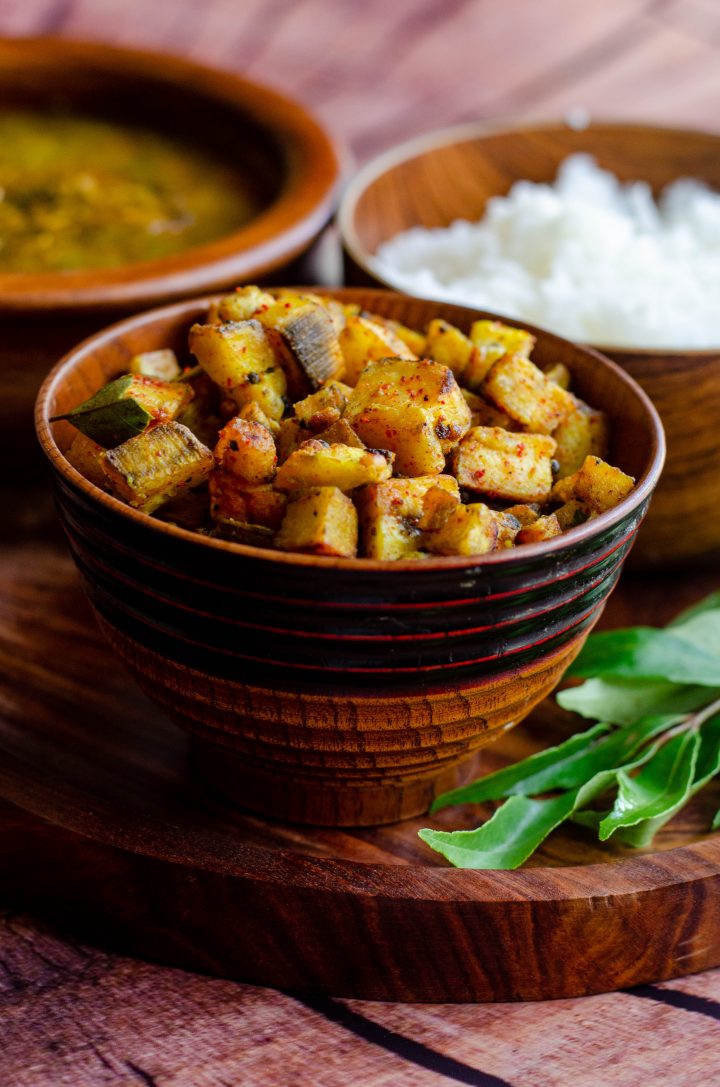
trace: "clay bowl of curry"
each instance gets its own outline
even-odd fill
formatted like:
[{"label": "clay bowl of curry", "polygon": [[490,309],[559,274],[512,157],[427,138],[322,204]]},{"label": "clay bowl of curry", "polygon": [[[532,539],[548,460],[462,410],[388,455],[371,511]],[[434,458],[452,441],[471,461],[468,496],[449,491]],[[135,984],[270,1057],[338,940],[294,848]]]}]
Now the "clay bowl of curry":
[{"label": "clay bowl of curry", "polygon": [[[317,454],[315,473],[340,446],[318,438],[282,453],[283,433],[301,416],[281,421],[277,439],[281,467],[255,493],[277,497],[281,484],[288,502],[281,531],[264,546],[202,533],[134,507],[92,482],[71,463],[77,432],[64,416],[126,370],[137,354],[170,348],[189,363],[188,332],[193,327],[194,354],[212,371],[212,357],[202,347],[206,338],[242,335],[245,324],[258,336],[259,321],[217,326],[218,305],[210,299],[196,299],[140,314],[103,330],[69,353],[45,380],[36,408],[37,435],[52,470],[57,507],[86,589],[104,634],[147,694],[192,736],[192,759],[197,770],[216,790],[248,808],[287,820],[327,825],[372,825],[396,821],[425,811],[436,793],[466,780],[476,751],[520,721],[555,685],[584,642],[617,580],[657,482],[665,455],[660,419],[643,391],[616,364],[537,328],[533,355],[537,367],[565,367],[575,393],[606,414],[610,430],[607,459],[636,482],[616,504],[574,528],[523,546],[501,546],[496,533],[483,554],[440,554],[418,552],[419,527],[404,508],[396,512],[391,529],[372,521],[365,552],[296,539],[280,541],[296,508],[313,492],[288,479],[289,466]],[[406,331],[425,329],[431,319],[449,321],[460,333],[490,315],[384,291],[347,289],[332,292],[347,320],[370,311],[378,320],[401,322]],[[358,485],[358,478],[316,489],[349,507],[422,482],[415,477],[388,479],[375,490]],[[243,410],[226,425],[257,433],[257,392],[262,386],[255,362],[242,391]],[[424,412],[436,410],[413,386],[415,362],[401,359],[402,376],[383,385],[384,394],[419,399]],[[353,448],[342,456],[356,466],[387,467],[377,448]],[[357,380],[343,417],[334,426],[346,424],[367,375],[398,360],[382,360],[348,380]],[[379,553],[374,524],[383,528],[384,548],[404,534],[397,560],[361,557]],[[439,404],[461,393],[450,370],[439,385]],[[519,462],[533,435],[507,435]],[[434,431],[451,442],[448,416]],[[360,412],[352,416],[354,428],[369,437]],[[436,374],[438,363],[419,362],[423,374]],[[231,358],[248,368],[240,347]],[[275,365],[266,371],[268,381],[279,377]]]},{"label": "clay bowl of curry", "polygon": [[[402,285],[382,274],[374,257],[380,245],[399,233],[416,226],[445,227],[456,220],[481,220],[490,198],[506,195],[517,180],[552,183],[563,160],[577,152],[590,153],[602,169],[611,171],[621,182],[648,181],[655,196],[678,178],[693,178],[720,192],[720,134],[627,123],[593,123],[577,129],[558,121],[508,127],[477,123],[431,133],[385,153],[363,167],[347,188],[338,216],[345,253],[347,282],[397,287]],[[618,363],[646,390],[659,412],[666,432],[668,451],[666,468],[630,561],[633,567],[685,566],[688,562],[715,562],[720,552],[720,519],[714,513],[720,502],[720,431],[716,425],[720,406],[720,335],[714,348],[681,348],[619,347],[599,331],[591,345]]]},{"label": "clay bowl of curry", "polygon": [[304,108],[281,94],[234,75],[174,56],[53,38],[0,41],[0,229],[3,259],[0,280],[2,447],[6,455],[32,450],[32,405],[42,378],[68,347],[115,316],[251,278],[265,277],[306,251],[332,214],[340,171],[338,154],[328,134]]}]

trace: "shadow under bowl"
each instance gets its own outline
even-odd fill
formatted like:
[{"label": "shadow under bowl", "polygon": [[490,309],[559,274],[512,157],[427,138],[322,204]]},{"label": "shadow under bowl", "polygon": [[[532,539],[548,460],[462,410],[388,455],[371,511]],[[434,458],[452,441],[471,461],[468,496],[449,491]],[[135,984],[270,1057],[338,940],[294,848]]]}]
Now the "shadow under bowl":
[{"label": "shadow under bowl", "polygon": [[[148,312],[105,329],[72,351],[48,376],[37,401],[36,422],[41,445],[51,465],[60,517],[102,629],[144,690],[192,735],[195,765],[215,787],[249,809],[294,821],[331,825],[371,825],[399,820],[424,812],[436,794],[461,782],[475,751],[523,718],[555,685],[586,639],[619,575],[661,470],[665,450],[660,420],[646,396],[622,370],[596,353],[539,330],[534,356],[540,365],[564,361],[580,394],[609,415],[613,428],[610,459],[638,479],[634,490],[616,508],[554,540],[470,559],[457,557],[391,562],[288,554],[205,537],[139,513],[86,481],[64,458],[74,432],[67,422],[49,424],[49,418],[73,407],[125,370],[133,353],[168,346],[185,352],[189,325],[207,313],[207,298]],[[332,295],[418,328],[440,316],[466,330],[480,312],[382,291],[341,289]]]},{"label": "shadow under bowl", "polygon": [[[477,123],[431,133],[378,156],[358,173],[345,191],[338,216],[348,283],[394,286],[379,273],[373,258],[379,246],[399,232],[416,226],[443,227],[458,219],[477,220],[483,216],[488,198],[505,194],[517,180],[552,183],[563,159],[577,151],[593,154],[601,167],[613,171],[622,181],[646,180],[656,193],[679,177],[694,177],[720,191],[720,134],[627,123],[593,123],[579,130],[557,121],[508,127]],[[661,415],[667,439],[667,464],[630,562],[638,567],[686,564],[689,559],[711,561],[720,555],[720,518],[714,515],[720,501],[720,331],[717,350],[646,350],[593,345],[620,365],[645,389]]]}]

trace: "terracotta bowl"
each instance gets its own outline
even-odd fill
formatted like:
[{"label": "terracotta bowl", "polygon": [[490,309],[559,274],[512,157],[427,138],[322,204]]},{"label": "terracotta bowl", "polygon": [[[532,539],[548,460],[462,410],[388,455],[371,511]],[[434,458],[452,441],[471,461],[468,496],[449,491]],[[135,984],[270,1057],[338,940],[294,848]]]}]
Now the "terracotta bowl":
[{"label": "terracotta bowl", "polygon": [[[398,232],[417,225],[442,227],[457,219],[480,219],[490,196],[505,194],[516,180],[552,181],[563,158],[576,151],[588,152],[623,180],[647,179],[656,191],[680,176],[696,177],[720,189],[720,135],[631,124],[593,124],[579,132],[559,122],[498,129],[480,123],[429,134],[379,156],[360,171],[347,189],[338,215],[345,253],[348,283],[387,284],[372,262],[378,246]],[[660,351],[593,346],[616,361],[641,384],[658,408],[666,431],[668,450],[666,469],[630,562],[641,567],[717,558],[720,547],[720,477],[720,330],[717,349]]]},{"label": "terracotta bowl", "polygon": [[[661,470],[665,447],[660,422],[647,397],[620,368],[591,351],[539,330],[535,356],[541,364],[566,362],[581,394],[608,413],[613,423],[612,461],[638,478],[635,489],[617,508],[555,540],[486,556],[391,562],[292,555],[204,537],[138,513],[85,480],[63,457],[74,432],[67,422],[50,425],[47,419],[76,405],[124,369],[131,354],[167,345],[186,351],[188,327],[207,312],[207,298],[155,310],[114,325],[80,345],[56,366],[43,385],[35,411],[39,439],[52,468],[60,515],[102,629],[145,691],[193,735],[195,764],[206,778],[245,807],[291,820],[329,825],[380,824],[423,812],[435,794],[462,781],[470,758],[480,747],[519,721],[551,690],[582,645],[619,575]],[[345,290],[333,294],[416,327],[439,315],[466,329],[479,312],[381,291]]]},{"label": "terracotta bowl", "polygon": [[169,133],[189,134],[240,166],[259,203],[259,213],[241,229],[202,246],[184,251],[170,258],[109,269],[49,274],[0,274],[0,455],[24,462],[17,452],[32,448],[32,407],[42,378],[70,346],[107,323],[109,314],[127,314],[156,304],[263,276],[286,264],[308,248],[332,215],[340,172],[338,155],[329,136],[300,105],[275,92],[231,74],[171,56],[53,38],[0,40],[0,108],[65,107],[142,124]]}]

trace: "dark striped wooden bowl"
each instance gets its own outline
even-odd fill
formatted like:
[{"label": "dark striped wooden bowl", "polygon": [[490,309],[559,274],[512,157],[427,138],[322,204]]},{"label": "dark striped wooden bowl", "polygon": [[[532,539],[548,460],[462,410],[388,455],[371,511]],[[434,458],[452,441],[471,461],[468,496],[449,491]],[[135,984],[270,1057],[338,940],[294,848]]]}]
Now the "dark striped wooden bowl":
[{"label": "dark striped wooden bowl", "polygon": [[[125,369],[132,354],[166,345],[185,351],[188,326],[206,311],[208,300],[195,300],[156,310],[115,325],[86,341],[59,363],[46,380],[37,403],[37,432],[53,471],[58,507],[75,559],[104,632],[145,691],[193,735],[198,768],[215,786],[249,808],[297,821],[339,825],[389,822],[423,812],[436,793],[459,782],[474,751],[523,718],[554,686],[580,648],[617,579],[660,474],[664,455],[663,431],[653,405],[628,376],[602,356],[536,329],[538,363],[565,362],[581,396],[608,413],[613,423],[612,461],[638,478],[634,491],[615,509],[557,539],[472,560],[449,557],[417,562],[386,562],[291,555],[203,537],[141,514],[96,488],[73,469],[63,455],[74,433],[68,423],[49,425],[48,418],[74,406]],[[436,315],[467,328],[478,312],[381,291],[345,289],[336,295],[419,328]]]}]

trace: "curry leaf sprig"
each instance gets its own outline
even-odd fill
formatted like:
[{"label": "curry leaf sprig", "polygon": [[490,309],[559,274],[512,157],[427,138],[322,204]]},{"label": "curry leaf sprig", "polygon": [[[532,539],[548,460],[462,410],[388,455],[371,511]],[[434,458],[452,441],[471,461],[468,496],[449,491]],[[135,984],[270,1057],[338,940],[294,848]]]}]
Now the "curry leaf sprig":
[{"label": "curry leaf sprig", "polygon": [[[665,628],[638,627],[594,634],[566,675],[586,679],[582,685],[564,690],[557,697],[558,704],[598,723],[564,742],[435,799],[431,813],[453,805],[504,801],[487,821],[474,830],[448,832],[425,828],[418,833],[422,840],[458,868],[507,869],[519,867],[555,828],[568,819],[595,830],[602,842],[612,837],[628,846],[646,847],[659,829],[720,771],[720,592],[716,592],[679,616]],[[719,811],[712,828],[720,826]]]}]

